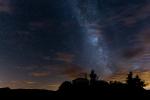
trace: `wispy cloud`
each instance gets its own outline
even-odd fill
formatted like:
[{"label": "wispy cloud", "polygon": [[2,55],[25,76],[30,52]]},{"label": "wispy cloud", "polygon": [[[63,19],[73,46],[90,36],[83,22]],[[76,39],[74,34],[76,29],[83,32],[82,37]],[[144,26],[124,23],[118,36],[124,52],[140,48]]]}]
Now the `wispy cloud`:
[{"label": "wispy cloud", "polygon": [[74,61],[74,59],[75,55],[67,53],[58,52],[56,55],[56,59],[55,57],[54,60],[62,61],[68,63],[70,63]]},{"label": "wispy cloud", "polygon": [[0,12],[4,12],[11,13],[11,12],[13,9],[11,5],[10,0],[0,0]]},{"label": "wispy cloud", "polygon": [[44,77],[48,77],[49,76],[49,72],[33,72],[32,71],[31,76],[36,77],[41,77],[39,78]]},{"label": "wispy cloud", "polygon": [[62,74],[68,76],[68,78],[73,79],[77,77],[84,77],[85,73],[86,73],[86,69],[85,69],[82,67],[78,65],[74,64],[70,64],[69,66],[62,71]]}]

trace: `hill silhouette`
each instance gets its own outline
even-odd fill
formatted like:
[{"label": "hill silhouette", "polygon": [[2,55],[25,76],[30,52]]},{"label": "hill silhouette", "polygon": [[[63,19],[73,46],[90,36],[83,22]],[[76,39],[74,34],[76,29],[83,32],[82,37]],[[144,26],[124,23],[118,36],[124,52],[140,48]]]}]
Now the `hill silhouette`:
[{"label": "hill silhouette", "polygon": [[17,89],[1,88],[0,91],[0,97],[16,98],[20,98],[32,99],[30,98],[39,99],[53,99],[51,98],[60,99],[79,99],[92,98],[92,100],[95,99],[114,99],[118,100],[123,99],[132,99],[130,98],[137,99],[150,99],[150,91],[143,88],[145,85],[144,81],[140,79],[138,75],[134,77],[133,76],[132,72],[129,73],[127,77],[126,83],[124,83],[116,81],[112,81],[108,82],[103,80],[98,80],[97,75],[94,71],[95,70],[92,70],[89,76],[90,76],[90,79],[84,78],[77,78],[71,81],[66,81],[62,83],[57,91],[42,90],[36,89]]}]

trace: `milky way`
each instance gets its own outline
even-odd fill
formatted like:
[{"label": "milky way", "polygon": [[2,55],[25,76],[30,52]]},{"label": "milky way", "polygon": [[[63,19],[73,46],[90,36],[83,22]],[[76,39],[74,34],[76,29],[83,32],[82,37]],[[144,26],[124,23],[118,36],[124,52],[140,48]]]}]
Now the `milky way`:
[{"label": "milky way", "polygon": [[112,69],[108,68],[108,51],[107,44],[104,37],[103,38],[103,33],[99,24],[99,22],[102,20],[98,17],[100,16],[99,11],[97,5],[98,7],[97,1],[85,0],[87,1],[81,0],[74,0],[72,1],[68,1],[72,8],[72,10],[81,28],[81,33],[83,37],[83,52],[85,52],[81,55],[84,56],[80,58],[81,62],[83,60],[84,65],[82,66],[86,66],[84,68],[88,67],[88,69],[95,69],[102,74],[110,74]]}]

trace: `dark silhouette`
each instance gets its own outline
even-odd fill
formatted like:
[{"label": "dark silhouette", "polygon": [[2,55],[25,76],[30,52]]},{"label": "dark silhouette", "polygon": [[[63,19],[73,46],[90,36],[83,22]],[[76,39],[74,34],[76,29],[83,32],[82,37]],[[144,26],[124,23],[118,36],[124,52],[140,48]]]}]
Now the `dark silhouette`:
[{"label": "dark silhouette", "polygon": [[131,72],[130,71],[127,77],[127,84],[131,86],[131,88],[134,84],[133,83],[133,73]]},{"label": "dark silhouette", "polygon": [[96,83],[97,79],[97,73],[96,75],[94,70],[91,70],[90,77],[90,84],[93,85]]},{"label": "dark silhouette", "polygon": [[[109,98],[111,97],[115,99],[119,98],[130,99],[130,97],[138,98],[144,98],[149,97],[150,99],[150,93],[149,91],[144,89],[143,87],[145,86],[145,82],[138,77],[140,76],[136,75],[134,78],[132,71],[131,73],[130,71],[127,77],[126,83],[124,83],[116,81],[112,81],[108,82],[103,80],[98,80],[97,74],[96,74],[94,70],[92,70],[90,74],[89,73],[90,79],[89,81],[87,78],[78,78],[68,83],[73,85],[67,85],[63,87],[71,87],[69,88],[69,92],[67,92],[67,94],[64,94],[64,92],[61,92],[60,94],[66,97],[67,97],[68,93],[70,96],[77,97],[92,97],[93,99],[95,98],[99,98],[99,96],[103,97],[104,98]],[[60,87],[61,87],[64,85],[62,84]],[[57,90],[60,91],[60,90],[61,89]],[[68,90],[67,88],[66,90]]]},{"label": "dark silhouette", "polygon": [[143,89],[144,85],[145,87],[145,82],[138,77],[140,76],[136,75],[137,76],[133,77],[133,73],[131,72],[130,72],[127,77],[127,84],[129,88],[134,89]]},{"label": "dark silhouette", "polygon": [[135,76],[134,77],[132,72],[129,72],[128,76],[127,77],[126,83],[124,83],[116,81],[112,81],[108,82],[103,80],[98,80],[97,75],[93,69],[89,75],[90,77],[89,81],[87,77],[83,78],[78,78],[71,81],[66,81],[62,83],[57,91],[40,90],[32,89],[14,89],[12,90],[8,88],[4,88],[0,89],[0,96],[3,97],[1,96],[16,98],[26,98],[28,99],[32,97],[32,98],[43,99],[49,99],[53,98],[58,99],[65,99],[63,98],[72,99],[80,99],[88,97],[89,98],[96,99],[100,98],[109,99],[109,98],[118,100],[123,99],[129,99],[133,98],[135,99],[139,99],[141,98],[142,100],[148,98],[150,99],[150,91],[143,88],[145,86],[145,82],[143,80],[142,81],[138,75]]},{"label": "dark silhouette", "polygon": [[59,87],[59,91],[64,92],[62,91],[67,91],[71,90],[72,86],[72,83],[68,81],[64,81],[66,82],[63,82],[61,86]]}]

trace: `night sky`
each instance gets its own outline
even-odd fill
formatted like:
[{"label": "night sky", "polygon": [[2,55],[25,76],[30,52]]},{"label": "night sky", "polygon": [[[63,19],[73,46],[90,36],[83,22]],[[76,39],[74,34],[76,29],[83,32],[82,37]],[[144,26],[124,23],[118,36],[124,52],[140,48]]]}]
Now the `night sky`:
[{"label": "night sky", "polygon": [[[99,74],[99,79],[124,81],[128,71],[133,71],[138,74],[148,83],[150,83],[150,9],[150,0],[0,0],[0,87],[23,88],[50,89],[55,90],[64,80],[71,80],[77,77],[82,77],[92,69],[93,69]],[[150,88],[150,85],[146,87]]]}]

